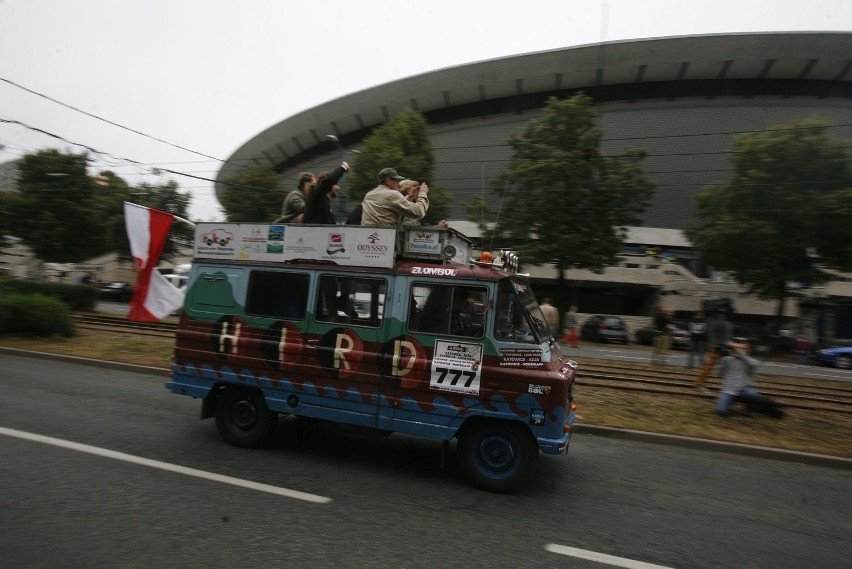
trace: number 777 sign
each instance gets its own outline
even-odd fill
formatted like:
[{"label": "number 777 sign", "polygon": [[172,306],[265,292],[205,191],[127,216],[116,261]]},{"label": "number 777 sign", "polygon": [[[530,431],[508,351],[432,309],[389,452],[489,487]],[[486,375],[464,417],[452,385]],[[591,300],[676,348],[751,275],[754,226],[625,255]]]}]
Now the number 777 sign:
[{"label": "number 777 sign", "polygon": [[436,342],[432,360],[430,380],[430,389],[478,395],[480,391],[480,384],[482,369],[482,360],[483,346],[479,344],[446,341],[438,340]]}]

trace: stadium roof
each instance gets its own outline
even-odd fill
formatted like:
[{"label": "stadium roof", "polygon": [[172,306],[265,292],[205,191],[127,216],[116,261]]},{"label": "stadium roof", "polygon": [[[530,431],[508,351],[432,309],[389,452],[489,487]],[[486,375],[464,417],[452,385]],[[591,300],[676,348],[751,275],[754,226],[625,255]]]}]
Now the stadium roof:
[{"label": "stadium roof", "polygon": [[424,113],[432,124],[541,107],[549,95],[566,95],[582,89],[596,101],[633,101],[643,98],[715,97],[733,95],[744,97],[771,95],[784,98],[801,97],[816,98],[839,97],[852,100],[852,32],[790,32],[706,35],[658,38],[602,43],[519,55],[461,65],[397,80],[329,101],[285,119],[248,140],[232,154],[217,176],[218,183],[246,163],[272,162],[279,171],[296,165],[308,156],[336,151],[327,134],[335,134],[345,145],[358,143],[372,128],[386,121],[392,115],[409,107]]}]

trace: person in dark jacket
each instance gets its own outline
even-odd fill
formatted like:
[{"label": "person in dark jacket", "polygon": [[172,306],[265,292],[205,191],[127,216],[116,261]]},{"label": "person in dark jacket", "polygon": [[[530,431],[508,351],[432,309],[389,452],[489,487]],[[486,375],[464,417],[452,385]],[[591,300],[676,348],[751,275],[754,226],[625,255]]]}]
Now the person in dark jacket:
[{"label": "person in dark jacket", "polygon": [[661,306],[657,306],[653,319],[654,333],[652,355],[652,365],[667,365],[667,353],[670,346],[670,334],[673,323],[669,310]]},{"label": "person in dark jacket", "polygon": [[363,212],[363,204],[358,204],[348,215],[346,221],[346,225],[361,225],[362,216]]},{"label": "person in dark jacket", "polygon": [[687,369],[693,369],[704,365],[707,345],[707,323],[704,317],[704,312],[700,310],[694,313],[693,317],[688,324],[688,330],[690,334],[690,342],[687,360]]},{"label": "person in dark jacket", "polygon": [[704,365],[699,371],[696,377],[695,385],[698,390],[704,392],[708,391],[705,385],[707,380],[720,358],[720,346],[724,347],[730,342],[733,332],[733,327],[726,317],[725,313],[720,312],[707,319],[707,342],[708,350]]},{"label": "person in dark jacket", "polygon": [[317,184],[307,197],[302,222],[306,224],[337,224],[331,204],[331,199],[337,197],[340,190],[339,181],[349,170],[348,162],[344,162],[332,171],[322,173],[317,180]]}]

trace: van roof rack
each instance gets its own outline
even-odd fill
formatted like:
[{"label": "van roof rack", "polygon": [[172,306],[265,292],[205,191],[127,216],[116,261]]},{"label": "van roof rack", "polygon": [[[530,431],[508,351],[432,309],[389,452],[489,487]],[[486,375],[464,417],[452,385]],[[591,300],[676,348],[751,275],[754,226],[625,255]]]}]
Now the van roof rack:
[{"label": "van roof rack", "polygon": [[471,239],[451,228],[421,227],[404,228],[399,235],[395,227],[324,225],[201,222],[196,225],[193,247],[193,259],[260,261],[289,263],[300,262],[332,263],[336,265],[391,268],[397,258],[418,259],[444,264],[468,264],[473,244]]}]

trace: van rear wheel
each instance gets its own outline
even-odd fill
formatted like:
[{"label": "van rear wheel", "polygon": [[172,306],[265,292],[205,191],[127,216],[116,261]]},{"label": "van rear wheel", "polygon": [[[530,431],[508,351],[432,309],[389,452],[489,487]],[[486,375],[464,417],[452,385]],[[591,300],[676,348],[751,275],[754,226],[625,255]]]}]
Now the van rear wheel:
[{"label": "van rear wheel", "polygon": [[274,433],[277,425],[277,413],[269,410],[261,393],[255,390],[239,389],[226,389],[219,396],[216,406],[216,424],[220,434],[228,443],[239,447],[256,448],[261,446],[269,440]]},{"label": "van rear wheel", "polygon": [[488,491],[505,493],[516,491],[531,477],[535,470],[539,455],[537,444],[530,433],[523,425],[515,423],[487,422],[478,422],[469,425],[459,434],[457,450],[459,463],[464,476],[475,486]]}]

